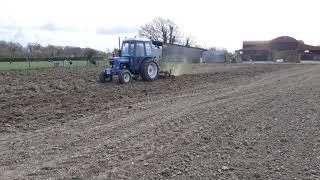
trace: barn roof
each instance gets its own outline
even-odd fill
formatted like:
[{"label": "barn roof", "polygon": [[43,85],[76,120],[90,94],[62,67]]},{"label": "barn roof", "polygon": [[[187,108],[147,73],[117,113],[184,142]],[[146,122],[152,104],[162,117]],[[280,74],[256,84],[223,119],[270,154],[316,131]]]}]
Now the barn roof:
[{"label": "barn roof", "polygon": [[320,53],[320,46],[314,46],[305,44],[304,41],[298,40],[295,39],[295,38],[288,36],[281,36],[279,37],[278,37],[269,41],[243,41],[243,47],[242,51],[270,51],[272,46],[272,44],[283,43],[297,43],[298,45],[298,49],[296,50],[303,51],[307,50],[314,51],[319,51]]},{"label": "barn roof", "polygon": [[205,51],[209,51],[207,49],[196,47],[187,46],[176,44],[169,43],[165,43],[160,41],[152,41],[152,45],[153,44],[156,46],[171,45],[180,47],[189,48],[200,50]]},{"label": "barn roof", "polygon": [[278,37],[272,40],[271,39],[271,43],[282,43],[293,42],[297,42],[299,41],[294,38],[289,36],[280,36],[282,37]]},{"label": "barn roof", "polygon": [[303,46],[303,50],[317,51],[320,51],[320,46],[313,46],[305,44]]},{"label": "barn roof", "polygon": [[163,45],[169,45],[176,46],[180,47],[187,48],[195,49],[203,51],[209,51],[207,49],[196,47],[186,46],[177,44],[163,43]]},{"label": "barn roof", "polygon": [[260,45],[269,44],[270,41],[243,41],[243,45],[246,46],[251,46]]}]

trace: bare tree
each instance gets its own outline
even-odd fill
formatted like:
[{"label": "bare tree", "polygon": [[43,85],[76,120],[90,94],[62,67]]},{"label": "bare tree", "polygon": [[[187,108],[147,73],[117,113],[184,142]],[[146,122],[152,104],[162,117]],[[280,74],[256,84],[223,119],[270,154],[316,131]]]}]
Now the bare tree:
[{"label": "bare tree", "polygon": [[94,57],[97,53],[97,51],[93,49],[89,48],[86,48],[85,50],[85,54],[87,58],[88,62],[90,62],[90,64],[92,64],[96,65],[96,60],[95,62]]},{"label": "bare tree", "polygon": [[56,57],[63,57],[64,56],[63,51],[63,47],[61,46],[55,46],[56,52],[55,50],[56,54]]},{"label": "bare tree", "polygon": [[31,58],[32,57],[33,47],[31,43],[28,43],[27,46],[27,53],[28,51],[27,55],[28,53],[28,58]]},{"label": "bare tree", "polygon": [[196,44],[195,38],[191,35],[184,35],[183,39],[182,40],[181,44],[187,47],[198,47],[197,42]]},{"label": "bare tree", "polygon": [[27,43],[27,48],[29,56],[27,57],[32,58],[38,57],[41,53],[41,45],[37,43],[29,43],[28,45]]},{"label": "bare tree", "polygon": [[173,44],[174,43],[179,43],[181,38],[180,31],[177,25],[172,21],[168,19],[165,19],[158,17],[151,22],[141,27],[141,31],[140,29],[139,34],[141,37],[145,37],[150,39],[154,41],[161,41],[161,42]]},{"label": "bare tree", "polygon": [[47,53],[48,57],[54,58],[56,54],[56,50],[55,46],[51,45],[48,45],[47,48]]},{"label": "bare tree", "polygon": [[18,44],[20,43],[9,42],[8,44],[7,42],[8,49],[10,53],[10,64],[11,64],[16,51],[20,49],[22,49],[22,45]]},{"label": "bare tree", "polygon": [[12,59],[15,51],[16,51],[17,47],[15,43],[11,42],[10,42],[7,44],[8,48],[8,49],[10,53],[10,59]]},{"label": "bare tree", "polygon": [[185,45],[186,47],[190,47],[190,38],[188,38],[190,37],[186,38],[186,42]]}]

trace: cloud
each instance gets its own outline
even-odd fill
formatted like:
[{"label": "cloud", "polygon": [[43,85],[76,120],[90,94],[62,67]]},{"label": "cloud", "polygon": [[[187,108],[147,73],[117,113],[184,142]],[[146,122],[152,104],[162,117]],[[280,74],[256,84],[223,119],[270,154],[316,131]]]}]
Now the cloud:
[{"label": "cloud", "polygon": [[13,40],[18,41],[24,41],[25,40],[25,36],[24,32],[20,29],[19,30],[13,33]]},{"label": "cloud", "polygon": [[0,24],[0,29],[2,29],[4,31],[10,31],[21,30],[22,28],[23,27],[13,24]]},{"label": "cloud", "polygon": [[39,29],[50,31],[57,31],[58,29],[55,25],[51,23],[48,23],[44,25],[39,27]]},{"label": "cloud", "polygon": [[34,29],[42,30],[47,31],[57,31],[72,32],[78,31],[78,29],[74,27],[63,26],[59,26],[53,23],[49,23],[51,22],[47,23],[43,25],[34,27]]},{"label": "cloud", "polygon": [[23,43],[25,42],[25,36],[23,28],[20,26],[15,25],[11,24],[3,25],[4,24],[0,25],[0,40],[11,41]]},{"label": "cloud", "polygon": [[108,35],[114,35],[121,34],[134,33],[138,31],[138,27],[133,26],[129,27],[123,26],[105,27],[103,26],[104,27],[100,27],[96,28],[96,32],[97,34]]}]

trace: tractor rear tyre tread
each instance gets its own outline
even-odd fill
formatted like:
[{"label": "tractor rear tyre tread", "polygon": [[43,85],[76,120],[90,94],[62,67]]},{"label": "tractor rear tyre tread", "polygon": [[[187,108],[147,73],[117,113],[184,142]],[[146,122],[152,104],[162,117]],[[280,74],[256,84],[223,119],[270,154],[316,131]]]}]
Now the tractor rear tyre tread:
[{"label": "tractor rear tyre tread", "polygon": [[[144,81],[152,81],[157,79],[159,75],[159,67],[157,63],[157,62],[152,59],[148,59],[144,61],[141,66],[140,72],[141,76]],[[152,63],[154,63],[156,66],[157,71],[155,77],[150,77],[148,71],[148,66]]]}]

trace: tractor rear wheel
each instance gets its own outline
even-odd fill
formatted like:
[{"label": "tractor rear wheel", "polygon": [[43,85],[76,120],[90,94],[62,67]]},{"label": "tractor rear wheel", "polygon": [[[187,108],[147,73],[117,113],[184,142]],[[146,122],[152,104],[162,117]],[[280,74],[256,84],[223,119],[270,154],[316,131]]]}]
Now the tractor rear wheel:
[{"label": "tractor rear wheel", "polygon": [[119,81],[121,84],[125,84],[130,82],[132,80],[132,76],[130,72],[131,71],[126,70],[122,70],[121,72],[120,70],[119,77]]},{"label": "tractor rear wheel", "polygon": [[140,73],[143,80],[148,81],[152,81],[157,79],[159,74],[159,69],[158,65],[155,60],[150,59],[148,59],[144,61],[141,68]]}]

